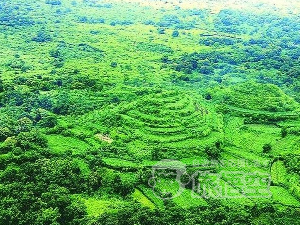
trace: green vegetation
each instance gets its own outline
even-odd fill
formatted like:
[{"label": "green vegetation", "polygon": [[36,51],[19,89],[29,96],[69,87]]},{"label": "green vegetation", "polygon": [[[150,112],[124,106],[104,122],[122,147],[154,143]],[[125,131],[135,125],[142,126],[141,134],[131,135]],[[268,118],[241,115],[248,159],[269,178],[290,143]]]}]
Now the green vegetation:
[{"label": "green vegetation", "polygon": [[[299,8],[296,4],[282,6],[247,2],[239,3],[241,9],[212,0],[199,5],[196,1],[168,1],[72,0],[12,0],[0,2],[0,213],[0,225],[54,225],[195,224],[207,225],[216,224],[299,224],[300,212],[300,96]],[[185,164],[186,170],[174,167],[159,171],[158,166],[162,159],[173,159]],[[244,182],[249,182],[252,192],[244,190],[242,174],[249,176]],[[269,190],[263,192],[260,185],[269,182]],[[181,185],[185,186],[181,194],[176,196]],[[182,174],[178,181],[174,179],[177,172]]]}]

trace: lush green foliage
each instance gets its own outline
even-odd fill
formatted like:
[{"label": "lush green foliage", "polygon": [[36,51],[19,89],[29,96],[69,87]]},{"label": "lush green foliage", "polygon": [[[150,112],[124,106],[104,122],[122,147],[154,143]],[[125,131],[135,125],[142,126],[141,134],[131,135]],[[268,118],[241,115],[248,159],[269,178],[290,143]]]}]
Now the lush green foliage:
[{"label": "lush green foliage", "polygon": [[[119,1],[69,0],[12,0],[0,2],[0,41],[1,45],[0,74],[0,225],[37,225],[164,224],[299,224],[300,210],[300,111],[299,16],[291,11],[287,14],[265,6],[268,13],[259,11],[247,3],[249,10],[223,9],[216,0],[202,9],[188,9],[179,2],[180,7],[167,0],[162,7],[157,0],[154,6]],[[236,193],[239,198],[235,199],[194,198],[191,180],[180,197],[169,200],[158,199],[149,185],[153,165],[165,158],[179,160],[187,165],[187,174],[191,175],[200,170],[221,174],[225,171],[248,173],[271,173],[271,197],[260,199],[252,198],[241,190],[232,175],[222,179],[220,186]],[[157,188],[165,197],[174,195],[178,186],[167,176]],[[248,167],[225,163],[232,160],[248,162]],[[195,166],[195,160],[210,161],[210,165]],[[202,185],[213,186],[207,179]],[[164,193],[166,188],[172,188],[171,193]],[[264,179],[263,175],[257,174],[257,178]]]}]

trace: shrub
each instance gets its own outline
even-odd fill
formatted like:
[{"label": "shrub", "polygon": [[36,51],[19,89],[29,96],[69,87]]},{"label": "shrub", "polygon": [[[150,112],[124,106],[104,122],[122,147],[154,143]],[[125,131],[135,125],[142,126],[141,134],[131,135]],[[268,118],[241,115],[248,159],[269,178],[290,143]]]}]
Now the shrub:
[{"label": "shrub", "polygon": [[222,149],[217,147],[217,144],[216,146],[208,147],[205,148],[205,152],[210,160],[216,160],[220,158],[221,156]]},{"label": "shrub", "polygon": [[164,16],[163,17],[158,24],[159,26],[164,27],[170,27],[177,24],[180,24],[181,21],[180,20],[176,15],[166,15]]},{"label": "shrub", "polygon": [[38,32],[36,36],[32,38],[32,41],[39,42],[47,42],[52,41],[52,39],[49,33],[48,35],[45,31],[42,30]]},{"label": "shrub", "polygon": [[165,34],[165,29],[160,28],[159,30],[158,28],[158,33],[161,34]]},{"label": "shrub", "polygon": [[12,133],[9,128],[5,127],[0,127],[0,141],[5,141],[7,137],[8,138],[11,134],[12,136]]},{"label": "shrub", "polygon": [[179,35],[179,33],[176,29],[174,32],[173,30],[172,37],[178,37]]},{"label": "shrub", "polygon": [[0,78],[0,92],[3,92],[4,91],[4,87],[3,82]]},{"label": "shrub", "polygon": [[16,138],[16,146],[21,148],[22,150],[26,150],[39,148],[42,147],[42,148],[47,147],[47,142],[46,138],[36,131],[32,131],[28,132],[21,132]]},{"label": "shrub", "polygon": [[281,130],[281,137],[283,138],[287,136],[288,132],[286,127],[282,127]]},{"label": "shrub", "polygon": [[55,127],[56,126],[58,122],[57,123],[57,119],[56,115],[54,115],[46,111],[39,110],[41,111],[39,112],[38,113],[36,117],[37,124],[42,127],[51,128]]},{"label": "shrub", "polygon": [[118,62],[111,62],[111,67],[116,68],[118,64],[116,63]]},{"label": "shrub", "polygon": [[55,5],[61,5],[61,3],[62,5],[61,0],[46,0],[45,2],[46,4]]},{"label": "shrub", "polygon": [[264,144],[263,147],[263,153],[267,153],[271,151],[272,149],[272,147],[270,143],[266,143],[268,144]]}]

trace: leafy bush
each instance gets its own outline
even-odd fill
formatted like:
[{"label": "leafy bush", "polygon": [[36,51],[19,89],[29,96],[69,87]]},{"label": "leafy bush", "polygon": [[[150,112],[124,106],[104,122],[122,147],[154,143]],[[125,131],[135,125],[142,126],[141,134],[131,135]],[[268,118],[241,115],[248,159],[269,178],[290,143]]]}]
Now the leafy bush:
[{"label": "leafy bush", "polygon": [[0,79],[0,92],[3,92],[4,90],[4,85],[2,79]]},{"label": "leafy bush", "polygon": [[281,137],[283,137],[283,138],[287,136],[288,132],[287,127],[282,127],[281,130]]},{"label": "leafy bush", "polygon": [[35,118],[36,123],[41,127],[52,128],[56,126],[58,122],[57,121],[57,117],[49,112],[45,110],[39,109]]},{"label": "leafy bush", "polygon": [[205,148],[205,152],[210,160],[216,160],[220,158],[221,157],[222,149],[217,147],[218,146],[209,146],[211,147],[207,147]]},{"label": "leafy bush", "polygon": [[52,37],[47,32],[43,30],[40,30],[35,37],[32,38],[32,41],[39,42],[48,42],[52,41]]},{"label": "leafy bush", "polygon": [[95,18],[83,16],[79,16],[81,17],[78,17],[78,22],[83,23],[97,24],[101,24],[105,23],[105,19],[101,18]]},{"label": "leafy bush", "polygon": [[180,23],[181,23],[180,19],[175,15],[164,15],[160,20],[157,25],[163,27],[171,27]]},{"label": "leafy bush", "polygon": [[285,165],[287,168],[289,172],[293,172],[298,174],[299,176],[300,174],[300,157],[299,155],[289,154],[291,155],[287,155],[284,160]]},{"label": "leafy bush", "polygon": [[263,147],[263,153],[269,153],[272,149],[272,147],[270,143],[266,143],[268,144],[264,144]]},{"label": "leafy bush", "polygon": [[55,5],[61,5],[61,3],[62,5],[61,0],[46,0],[45,2],[46,4]]},{"label": "leafy bush", "polygon": [[12,135],[12,131],[7,127],[0,127],[0,142],[4,141],[9,137]]},{"label": "leafy bush", "polygon": [[173,30],[172,37],[178,37],[179,35],[179,33],[176,29],[174,32]]},{"label": "leafy bush", "polygon": [[35,130],[28,132],[20,132],[16,138],[16,146],[21,148],[23,150],[27,150],[39,148],[43,148],[47,147],[47,141],[45,137]]},{"label": "leafy bush", "polygon": [[111,67],[116,68],[118,64],[116,63],[118,62],[111,62],[110,66],[111,64]]},{"label": "leafy bush", "polygon": [[165,34],[165,29],[161,28],[159,28],[158,31],[159,34]]}]

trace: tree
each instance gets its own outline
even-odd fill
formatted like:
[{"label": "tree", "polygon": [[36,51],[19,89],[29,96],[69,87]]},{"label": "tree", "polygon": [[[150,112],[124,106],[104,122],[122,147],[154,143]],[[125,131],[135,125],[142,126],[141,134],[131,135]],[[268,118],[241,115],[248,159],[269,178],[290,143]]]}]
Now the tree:
[{"label": "tree", "polygon": [[61,215],[59,212],[58,208],[54,208],[50,207],[42,210],[41,215],[38,216],[35,224],[38,225],[59,225],[58,219],[62,216]]},{"label": "tree", "polygon": [[160,149],[158,145],[157,147],[155,147],[153,148],[151,154],[152,152],[152,160],[160,160],[161,158],[161,153],[160,155],[161,147]]},{"label": "tree", "polygon": [[159,23],[158,24],[159,26],[164,27],[170,27],[181,23],[180,19],[175,15],[164,15],[161,19]]},{"label": "tree", "polygon": [[50,35],[51,34],[46,33],[44,30],[40,30],[35,37],[32,38],[32,41],[39,42],[48,42],[52,41],[52,39]]},{"label": "tree", "polygon": [[159,34],[165,34],[165,29],[161,28],[159,28],[158,31]]},{"label": "tree", "polygon": [[58,114],[65,115],[69,113],[71,109],[72,104],[69,92],[64,91],[60,93],[56,96],[56,101],[53,103],[52,110],[55,114]]},{"label": "tree", "polygon": [[173,30],[172,37],[178,37],[179,35],[179,33],[176,29],[174,32]]},{"label": "tree", "polygon": [[118,193],[123,196],[127,196],[128,194],[132,193],[134,189],[133,184],[129,181],[123,181],[120,176],[119,174],[117,175],[116,175],[113,181],[113,187],[115,192]]},{"label": "tree", "polygon": [[214,160],[212,159],[216,160],[220,158],[221,156],[222,149],[217,147],[218,146],[210,146],[205,148],[205,152],[211,161],[212,160]]},{"label": "tree", "polygon": [[61,3],[62,5],[61,0],[46,0],[45,2],[46,4],[55,5],[61,5]]},{"label": "tree", "polygon": [[28,117],[24,117],[18,120],[17,132],[19,133],[20,132],[29,132],[33,127],[33,123]]},{"label": "tree", "polygon": [[111,62],[111,67],[116,68],[118,64],[116,63],[118,62]]},{"label": "tree", "polygon": [[7,140],[5,139],[12,135],[12,133],[10,129],[6,127],[0,127],[0,142]]},{"label": "tree", "polygon": [[0,92],[3,92],[4,91],[4,87],[2,79],[0,79]]},{"label": "tree", "polygon": [[56,115],[53,114],[45,110],[41,109],[40,108],[37,112],[35,119],[35,121],[39,126],[43,127],[52,128],[56,126],[58,122],[57,119]]},{"label": "tree", "polygon": [[270,143],[266,143],[268,144],[264,144],[263,147],[263,153],[267,153],[271,151],[272,149],[272,147]]},{"label": "tree", "polygon": [[282,127],[281,130],[281,136],[282,138],[286,137],[288,133],[287,128],[288,127]]},{"label": "tree", "polygon": [[97,190],[103,185],[101,184],[102,178],[99,172],[98,171],[94,171],[93,173],[92,171],[88,178],[88,184],[89,192],[92,192]]},{"label": "tree", "polygon": [[16,138],[16,146],[21,148],[23,150],[35,149],[47,147],[47,139],[38,132],[36,130],[32,130],[29,132],[20,132]]}]

